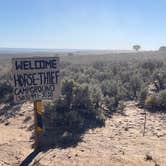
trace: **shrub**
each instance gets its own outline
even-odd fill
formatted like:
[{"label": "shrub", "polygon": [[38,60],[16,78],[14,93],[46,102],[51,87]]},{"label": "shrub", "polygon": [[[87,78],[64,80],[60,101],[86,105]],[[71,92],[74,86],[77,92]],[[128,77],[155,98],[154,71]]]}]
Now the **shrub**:
[{"label": "shrub", "polygon": [[155,109],[158,109],[159,105],[159,99],[157,95],[155,94],[152,95],[147,97],[145,101],[145,107],[150,110],[155,111]]},{"label": "shrub", "polygon": [[0,103],[5,102],[3,103],[8,103],[13,104],[13,99],[12,92],[13,88],[12,87],[9,83],[5,82],[1,83],[0,84]]},{"label": "shrub", "polygon": [[95,109],[98,109],[100,105],[101,104],[102,104],[104,99],[103,96],[100,86],[96,85],[91,85],[89,91],[90,89],[90,98]]},{"label": "shrub", "polygon": [[[67,80],[63,82],[62,89],[62,95],[58,101],[50,104],[46,106],[44,116],[44,121],[46,129],[46,133],[49,133],[50,128],[55,132],[54,137],[58,138],[60,142],[60,143],[65,144],[73,141],[89,128],[100,127],[104,125],[105,118],[101,110],[100,110],[98,102],[100,102],[100,94],[97,93],[92,95],[91,92],[86,84],[79,84],[71,80],[69,81],[67,81]],[[69,135],[70,139],[68,137]]]},{"label": "shrub", "polygon": [[152,76],[152,77],[154,81],[154,85],[155,85],[157,91],[160,92],[158,91],[162,90],[166,88],[166,75],[165,68],[161,68],[158,70],[154,71],[153,75]]},{"label": "shrub", "polygon": [[107,81],[103,81],[101,84],[101,89],[104,96],[108,96],[111,97],[116,96],[118,92],[118,88],[117,81],[113,80],[105,80]]},{"label": "shrub", "polygon": [[149,60],[144,61],[141,65],[142,68],[144,69],[148,69],[151,73],[157,68],[161,68],[163,66],[163,62],[162,61],[154,60],[156,61],[152,60],[149,59]]},{"label": "shrub", "polygon": [[133,96],[133,99],[136,99],[138,96],[139,91],[141,90],[141,86],[143,83],[140,76],[137,74],[133,74],[130,79],[129,85],[130,97],[132,98]]},{"label": "shrub", "polygon": [[149,90],[145,87],[142,87],[140,92],[139,95],[139,105],[142,107],[146,106],[145,105],[145,101],[147,97],[148,91]]},{"label": "shrub", "polygon": [[119,100],[116,99],[118,98],[106,96],[105,99],[105,104],[108,109],[109,109],[109,113],[111,114],[116,111],[119,103]]},{"label": "shrub", "polygon": [[166,90],[161,90],[163,91],[160,91],[158,95],[159,105],[159,109],[165,112],[166,112]]},{"label": "shrub", "polygon": [[159,49],[159,51],[164,52],[166,52],[166,46],[161,46]]}]

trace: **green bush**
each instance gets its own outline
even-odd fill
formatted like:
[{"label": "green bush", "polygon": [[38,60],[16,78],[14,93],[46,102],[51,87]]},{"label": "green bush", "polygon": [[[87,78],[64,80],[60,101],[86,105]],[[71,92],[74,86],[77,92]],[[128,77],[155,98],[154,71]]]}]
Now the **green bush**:
[{"label": "green bush", "polygon": [[0,84],[0,103],[8,103],[13,104],[13,97],[12,92],[13,88],[12,87],[9,83],[5,82],[1,83]]},{"label": "green bush", "polygon": [[105,99],[105,104],[106,106],[109,110],[109,114],[111,114],[116,111],[117,107],[118,107],[119,101],[116,97],[112,97],[106,96]]},{"label": "green bush", "polygon": [[161,90],[163,91],[160,91],[158,95],[159,105],[159,109],[165,112],[166,112],[166,90]]},{"label": "green bush", "polygon": [[153,82],[156,88],[157,92],[161,91],[159,90],[164,90],[166,87],[166,70],[165,72],[166,68],[164,68],[166,67],[155,70],[153,74],[152,73]]},{"label": "green bush", "polygon": [[145,101],[147,97],[148,93],[148,89],[145,87],[143,85],[140,91],[138,101],[139,99],[139,105],[142,107],[146,106],[145,105]]},{"label": "green bush", "polygon": [[50,104],[46,106],[44,116],[44,121],[46,129],[46,133],[49,132],[46,128],[52,127],[56,134],[55,134],[62,144],[66,144],[69,141],[73,140],[90,128],[99,127],[103,126],[105,122],[105,118],[102,112],[99,107],[100,97],[98,93],[91,94],[91,91],[90,91],[88,86],[84,84],[79,84],[71,80],[70,81],[66,80],[65,80],[62,85],[62,94],[59,100]]},{"label": "green bush", "polygon": [[143,83],[143,81],[142,81],[140,76],[139,75],[135,73],[136,74],[134,74],[130,76],[129,87],[128,91],[130,92],[130,98],[133,99],[137,99],[139,95],[140,89],[141,91],[141,86]]},{"label": "green bush", "polygon": [[152,95],[147,97],[145,101],[145,107],[149,110],[155,112],[159,111],[166,112],[166,90],[162,90],[158,93],[156,93]]},{"label": "green bush", "polygon": [[158,109],[160,104],[159,103],[159,99],[157,95],[158,94],[154,94],[152,95],[147,97],[145,101],[145,107],[150,110],[153,111],[157,110]]}]

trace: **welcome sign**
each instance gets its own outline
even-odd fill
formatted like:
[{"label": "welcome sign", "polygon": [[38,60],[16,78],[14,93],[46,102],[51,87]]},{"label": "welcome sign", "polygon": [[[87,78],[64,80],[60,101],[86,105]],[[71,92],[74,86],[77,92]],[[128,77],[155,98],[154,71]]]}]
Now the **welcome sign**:
[{"label": "welcome sign", "polygon": [[50,99],[54,99],[58,97],[60,93],[60,61],[59,57],[34,57],[32,58],[13,58],[12,61],[12,75],[13,83],[14,91],[13,89],[14,95],[14,101],[17,102],[29,100],[33,101],[37,100]]}]

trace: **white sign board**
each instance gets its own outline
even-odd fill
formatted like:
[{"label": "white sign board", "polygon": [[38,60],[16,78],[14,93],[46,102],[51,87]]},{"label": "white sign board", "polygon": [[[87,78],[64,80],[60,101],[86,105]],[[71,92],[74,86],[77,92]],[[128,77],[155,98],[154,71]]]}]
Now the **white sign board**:
[{"label": "white sign board", "polygon": [[33,57],[31,58],[13,58],[12,61],[12,75],[14,91],[13,90],[14,96],[14,101],[17,102],[30,100],[31,101],[46,99],[54,99],[58,97],[60,93],[60,61],[59,57]]}]

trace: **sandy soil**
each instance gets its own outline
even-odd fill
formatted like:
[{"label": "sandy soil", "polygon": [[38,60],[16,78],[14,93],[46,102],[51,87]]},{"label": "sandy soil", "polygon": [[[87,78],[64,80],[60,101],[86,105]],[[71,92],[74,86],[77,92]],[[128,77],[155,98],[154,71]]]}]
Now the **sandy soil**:
[{"label": "sandy soil", "polygon": [[[5,166],[7,165],[16,166],[20,165],[21,161],[32,151],[32,138],[31,140],[32,133],[30,130],[31,126],[32,128],[33,120],[33,113],[32,108],[33,110],[33,105],[29,103],[25,103],[27,104],[22,105],[20,111],[18,107],[15,107],[9,110],[7,110],[7,114],[4,114],[0,116],[0,166]],[[1,106],[1,111],[3,111],[3,106]]]},{"label": "sandy soil", "polygon": [[[147,113],[147,123],[146,134],[143,138],[144,110],[137,108],[135,102],[125,102],[126,106],[122,114],[118,113],[106,121],[106,125],[105,127],[87,131],[84,136],[83,141],[78,144],[78,146],[64,149],[51,149],[46,152],[42,152],[37,155],[29,165],[34,166],[34,165],[39,166],[87,166],[135,166],[166,166],[166,115]],[[31,133],[30,129],[32,128],[33,120],[33,110],[32,112],[33,105],[30,103],[26,103],[21,107],[21,111],[15,113],[14,117],[7,118],[3,115],[0,116],[0,166],[8,165],[15,166],[19,165],[33,150],[32,147]]]}]

